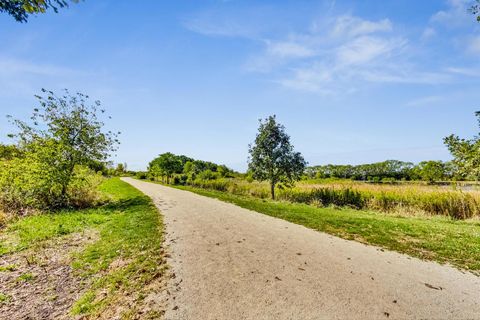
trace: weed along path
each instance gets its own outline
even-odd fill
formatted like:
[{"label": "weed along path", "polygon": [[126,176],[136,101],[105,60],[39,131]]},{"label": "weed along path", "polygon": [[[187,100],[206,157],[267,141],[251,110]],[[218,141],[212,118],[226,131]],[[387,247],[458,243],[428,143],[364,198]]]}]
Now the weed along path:
[{"label": "weed along path", "polygon": [[432,262],[427,262],[396,253],[338,238],[278,219],[247,210],[221,201],[180,190],[129,178],[123,179],[154,199],[164,216],[167,234],[166,241],[171,255],[169,263],[176,278],[172,279],[170,305],[166,314],[166,319],[356,319],[394,319],[417,318],[437,319],[480,318],[480,277]]}]

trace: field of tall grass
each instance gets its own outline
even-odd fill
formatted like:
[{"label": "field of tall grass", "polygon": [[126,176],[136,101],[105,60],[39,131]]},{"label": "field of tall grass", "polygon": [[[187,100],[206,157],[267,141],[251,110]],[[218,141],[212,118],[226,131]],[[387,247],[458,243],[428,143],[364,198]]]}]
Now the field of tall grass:
[{"label": "field of tall grass", "polygon": [[[296,203],[302,203],[321,207],[334,206],[373,210],[404,215],[439,215],[446,216],[456,219],[464,219],[480,217],[480,190],[476,186],[467,188],[455,184],[449,185],[431,185],[416,183],[376,184],[352,181],[348,180],[305,180],[297,183],[293,188],[278,186],[277,193],[277,199]],[[216,180],[197,180],[191,183],[192,186],[213,190],[222,191],[238,195],[247,195],[260,198],[270,198],[269,185],[265,182],[252,182],[242,179],[218,179]]]}]

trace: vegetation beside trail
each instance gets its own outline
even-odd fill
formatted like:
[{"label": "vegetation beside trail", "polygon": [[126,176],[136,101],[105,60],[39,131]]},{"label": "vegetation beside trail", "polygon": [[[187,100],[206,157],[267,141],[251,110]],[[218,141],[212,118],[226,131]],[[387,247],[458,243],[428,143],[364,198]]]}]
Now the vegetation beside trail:
[{"label": "vegetation beside trail", "polygon": [[[478,181],[480,177],[480,138],[466,139],[451,135],[443,140],[453,156],[453,161],[446,163],[439,161],[425,161],[418,164],[392,160],[377,163],[360,165],[335,165],[317,166],[306,168],[306,162],[299,152],[295,152],[284,126],[277,122],[275,116],[271,116],[260,122],[257,135],[253,144],[249,146],[248,173],[240,174],[223,166],[192,159],[186,156],[164,153],[149,163],[148,172],[139,173],[138,177],[179,185],[184,185],[219,191],[225,191],[237,195],[249,195],[261,198],[270,198],[322,207],[335,206],[408,215],[439,215],[459,219],[467,219],[480,216],[480,191],[463,188],[456,181],[474,180]],[[434,183],[439,181],[449,181],[450,189],[444,185],[434,187]],[[480,111],[475,114],[480,122]]]},{"label": "vegetation beside trail", "polygon": [[[292,188],[285,188],[281,186],[277,191],[277,198],[281,200],[312,205],[318,207],[327,207],[333,205],[339,207],[345,207],[355,209],[364,209],[397,214],[401,214],[406,216],[417,215],[431,216],[436,215],[446,216],[456,219],[466,219],[480,216],[480,193],[477,189],[463,190],[454,185],[448,186],[437,186],[407,183],[401,184],[376,184],[344,180],[303,180],[299,182]],[[236,179],[220,179],[208,181],[194,181],[191,186],[212,190],[223,191],[238,195],[247,195],[266,199],[269,195],[269,188],[268,184],[238,178]]]},{"label": "vegetation beside trail", "polygon": [[241,207],[282,219],[343,238],[377,246],[423,259],[432,260],[453,265],[459,268],[468,270],[480,275],[480,222],[476,220],[464,221],[453,220],[445,217],[407,217],[384,214],[378,212],[330,207],[318,208],[310,205],[263,199],[188,186],[175,186],[181,189],[235,204]]},{"label": "vegetation beside trail", "polygon": [[[370,210],[409,216],[415,215],[432,216],[437,215],[450,217],[456,219],[466,219],[480,217],[480,192],[477,184],[466,187],[453,183],[446,185],[434,185],[423,182],[406,182],[370,183],[345,179],[310,179],[304,175],[302,180],[296,183],[294,187],[289,187],[282,184],[277,185],[275,190],[276,198],[280,200],[311,205],[317,207],[336,206],[364,210]],[[250,174],[240,174],[230,171],[229,176],[210,169],[206,171],[196,170],[194,168],[173,173],[168,181],[174,185],[190,186],[210,190],[226,192],[237,195],[261,198],[268,198],[271,194],[271,185],[267,182],[254,181]],[[137,174],[137,178],[167,182],[153,172]]]},{"label": "vegetation beside trail", "polygon": [[[88,241],[79,251],[70,253],[69,263],[73,276],[84,284],[75,290],[82,293],[79,299],[74,302],[70,309],[71,314],[89,318],[110,317],[135,318],[141,311],[154,318],[160,316],[163,311],[161,305],[153,309],[146,308],[144,304],[148,295],[162,288],[166,269],[162,245],[163,239],[163,225],[161,217],[151,200],[133,187],[115,178],[104,180],[99,190],[110,199],[108,203],[97,208],[77,210],[66,210],[54,213],[48,213],[21,218],[0,231],[0,256],[5,259],[19,254],[28,256],[32,265],[23,266],[25,273],[29,273],[29,268],[34,268],[36,263],[40,263],[44,250],[48,248],[53,241],[68,242],[71,235],[82,234],[95,234],[99,235]],[[15,304],[16,297],[8,292],[1,293],[9,297],[0,308],[9,308],[9,304]],[[35,286],[35,278],[29,281]],[[9,266],[2,266],[6,271]],[[6,272],[2,270],[0,277]]]}]

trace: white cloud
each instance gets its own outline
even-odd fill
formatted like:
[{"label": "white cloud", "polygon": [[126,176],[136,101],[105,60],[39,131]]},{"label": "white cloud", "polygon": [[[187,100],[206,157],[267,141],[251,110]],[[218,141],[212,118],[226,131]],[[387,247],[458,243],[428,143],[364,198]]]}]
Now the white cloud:
[{"label": "white cloud", "polygon": [[429,72],[405,69],[406,67],[405,65],[401,65],[398,67],[392,65],[390,70],[385,69],[383,70],[365,70],[362,74],[364,79],[371,82],[382,83],[419,84],[423,84],[432,85],[446,83],[451,81],[451,77],[445,74],[436,72]]},{"label": "white cloud", "polygon": [[475,77],[480,77],[480,69],[476,68],[471,68],[453,67],[449,67],[445,69],[447,72],[464,76]]},{"label": "white cloud", "polygon": [[98,76],[98,73],[68,68],[61,66],[41,63],[0,55],[0,94],[10,96],[23,95],[27,92],[34,92],[43,87],[51,87],[54,82],[56,84],[61,83],[65,86],[75,80],[82,79],[83,82],[86,78],[90,79]]},{"label": "white cloud", "polygon": [[364,20],[360,18],[347,15],[337,18],[334,26],[331,32],[333,36],[338,37],[353,37],[370,34],[378,32],[387,32],[392,31],[392,24],[389,19],[385,19],[378,21],[374,21]]},{"label": "white cloud", "polygon": [[[303,34],[303,36],[297,35],[295,39],[303,39],[303,44],[314,53],[307,59],[299,59],[300,66],[292,68],[289,74],[283,76],[278,82],[286,87],[329,95],[353,92],[368,83],[439,84],[450,80],[449,76],[441,73],[421,71],[415,66],[408,63],[409,40],[394,32],[392,23],[387,19],[376,21],[369,21],[357,17],[343,16],[336,19],[328,26],[323,28],[323,33],[315,29],[318,33]],[[314,41],[319,38],[324,41]]]},{"label": "white cloud", "polygon": [[476,55],[480,55],[480,36],[476,36],[469,39],[467,47],[467,51],[472,54]]},{"label": "white cloud", "polygon": [[436,35],[436,31],[435,29],[431,27],[426,27],[423,32],[421,37],[423,40],[427,40],[435,36]]},{"label": "white cloud", "polygon": [[387,39],[376,37],[371,37],[363,36],[346,43],[338,48],[336,54],[336,59],[339,65],[359,65],[367,63],[378,58],[384,58],[394,52],[395,50],[400,49],[406,45],[406,40],[402,39]]},{"label": "white cloud", "polygon": [[469,0],[447,0],[448,7],[446,10],[442,10],[437,12],[431,16],[430,21],[433,23],[439,23],[445,25],[449,27],[455,27],[466,24],[471,22],[471,19],[467,18],[469,15],[467,10],[470,2]]},{"label": "white cloud", "polygon": [[423,106],[427,106],[438,103],[439,102],[443,100],[443,97],[439,96],[428,96],[424,97],[421,97],[417,99],[412,100],[406,103],[406,106],[415,107]]},{"label": "white cloud", "polygon": [[[271,73],[273,81],[287,87],[326,95],[341,94],[358,91],[369,84],[385,84],[389,83],[406,84],[421,84],[428,85],[448,83],[461,76],[466,76],[467,71],[453,68],[449,70],[439,69],[429,62],[422,64],[418,57],[425,53],[400,32],[389,19],[371,20],[349,15],[343,15],[335,17],[315,20],[305,32],[289,32],[285,35],[265,36],[252,36],[250,24],[238,25],[231,20],[214,19],[207,23],[203,22],[200,29],[197,24],[190,25],[189,29],[209,35],[224,35],[248,38],[259,43],[264,49],[250,56],[244,67],[249,72]],[[465,0],[449,0],[447,10],[438,12],[431,17],[430,23],[442,23],[465,14]],[[440,26],[428,25],[421,34],[421,41],[435,36]],[[480,37],[472,37],[469,46],[469,52],[478,54],[480,50]],[[215,22],[215,26],[208,24]]]},{"label": "white cloud", "polygon": [[78,75],[86,75],[87,73],[63,67],[53,65],[43,64],[34,63],[30,61],[13,58],[5,57],[0,56],[0,76],[6,76],[24,74],[28,74],[46,76],[55,76]]},{"label": "white cloud", "polygon": [[267,51],[269,55],[276,56],[282,58],[302,58],[309,57],[315,55],[314,50],[305,45],[293,42],[286,41],[276,42],[271,41],[267,41]]}]

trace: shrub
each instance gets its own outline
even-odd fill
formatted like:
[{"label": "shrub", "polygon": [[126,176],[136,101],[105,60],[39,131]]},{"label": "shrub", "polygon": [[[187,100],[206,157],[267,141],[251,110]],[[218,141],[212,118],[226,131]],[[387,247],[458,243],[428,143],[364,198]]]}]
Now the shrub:
[{"label": "shrub", "polygon": [[197,177],[199,180],[212,180],[217,179],[218,175],[219,174],[212,172],[214,171],[208,170],[207,170],[200,172],[197,176]]},{"label": "shrub", "polygon": [[96,204],[99,199],[96,188],[102,179],[100,175],[96,174],[91,170],[85,167],[76,166],[73,174],[67,189],[66,195],[62,197],[62,184],[59,180],[55,167],[46,165],[31,158],[18,158],[0,164],[0,208],[7,212],[13,212],[19,214],[26,214],[33,210],[41,210],[54,209],[62,207],[88,207]]},{"label": "shrub", "polygon": [[287,189],[279,193],[279,198],[293,202],[303,203],[308,204],[315,203],[316,205],[321,204],[325,206],[331,205],[342,206],[347,206],[360,209],[365,207],[366,202],[363,196],[360,192],[347,188],[338,189],[328,188],[316,188],[311,190],[303,190]]},{"label": "shrub", "polygon": [[67,193],[69,206],[77,208],[85,208],[94,206],[99,204],[103,200],[98,191],[98,188],[104,179],[101,174],[98,174],[91,170],[85,167],[77,166],[75,168],[73,178],[71,182],[68,187]]},{"label": "shrub", "polygon": [[136,173],[136,178],[144,180],[147,179],[148,175],[147,172],[144,172],[140,171]]}]

